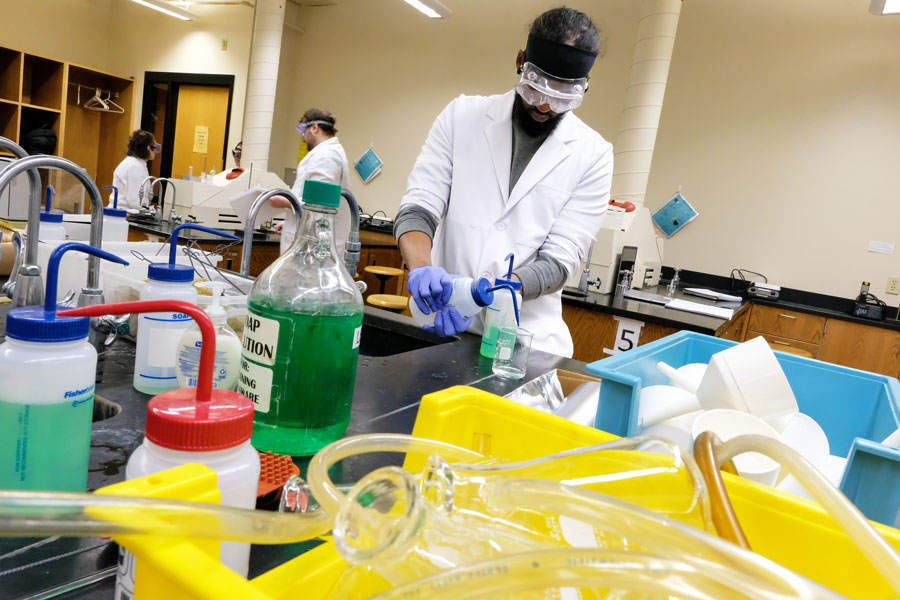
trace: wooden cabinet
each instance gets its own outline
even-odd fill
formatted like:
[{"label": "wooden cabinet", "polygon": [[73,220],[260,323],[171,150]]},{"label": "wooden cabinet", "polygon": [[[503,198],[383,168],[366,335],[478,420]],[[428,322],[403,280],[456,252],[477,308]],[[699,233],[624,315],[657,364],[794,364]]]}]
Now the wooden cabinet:
[{"label": "wooden cabinet", "polygon": [[826,321],[824,317],[773,307],[754,304],[751,308],[744,340],[762,336],[767,340],[772,348],[804,355],[808,354],[814,358],[818,358]]},{"label": "wooden cabinet", "polygon": [[[63,61],[25,53],[15,49],[0,47],[0,135],[20,144],[27,133],[36,128],[49,128],[57,135],[56,154],[72,161],[87,171],[100,187],[111,184],[115,167],[125,156],[131,128],[135,97],[133,79],[119,76]],[[57,178],[55,205],[69,212],[90,212],[90,202],[83,192],[83,187],[72,177]],[[99,93],[110,110],[90,110],[83,105]]]},{"label": "wooden cabinet", "polygon": [[900,332],[836,319],[828,319],[827,325],[818,358],[824,361],[895,377],[900,376]]},{"label": "wooden cabinet", "polygon": [[720,338],[733,341],[743,342],[748,323],[751,309],[749,304],[738,311],[730,320],[725,323],[717,330],[715,335]]},{"label": "wooden cabinet", "polygon": [[[589,309],[563,304],[562,310],[564,319],[573,338],[574,348],[573,359],[585,362],[592,362],[610,356],[604,352],[604,348],[614,348],[616,341],[616,336],[619,329],[619,322],[613,315]],[[679,330],[652,323],[644,322],[636,345],[641,345],[675,333]]]},{"label": "wooden cabinet", "polygon": [[765,306],[754,304],[751,311],[747,329],[751,331],[804,342],[817,345],[821,343],[825,322],[825,317],[787,310],[781,308]]}]

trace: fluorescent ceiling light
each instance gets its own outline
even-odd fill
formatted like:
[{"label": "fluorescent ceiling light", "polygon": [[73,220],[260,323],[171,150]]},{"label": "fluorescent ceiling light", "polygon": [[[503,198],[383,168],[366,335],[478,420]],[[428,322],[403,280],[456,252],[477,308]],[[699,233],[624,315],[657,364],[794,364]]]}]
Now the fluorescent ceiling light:
[{"label": "fluorescent ceiling light", "polygon": [[900,14],[900,0],[871,0],[869,9],[871,14],[880,15]]},{"label": "fluorescent ceiling light", "polygon": [[131,0],[134,2],[176,18],[186,21],[192,21],[197,19],[197,15],[186,10],[178,8],[163,0]]},{"label": "fluorescent ceiling light", "polygon": [[418,10],[430,18],[444,18],[449,17],[452,13],[452,11],[438,0],[403,0],[409,5]]}]

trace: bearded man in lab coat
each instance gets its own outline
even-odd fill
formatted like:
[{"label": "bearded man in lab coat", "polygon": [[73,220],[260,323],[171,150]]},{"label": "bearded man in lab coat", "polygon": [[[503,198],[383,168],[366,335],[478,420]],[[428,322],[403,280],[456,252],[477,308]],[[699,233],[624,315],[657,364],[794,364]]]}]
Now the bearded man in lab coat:
[{"label": "bearded man in lab coat", "polygon": [[[580,106],[600,43],[598,32],[586,14],[565,7],[543,12],[532,24],[525,49],[518,52],[516,67],[520,78],[514,90],[498,96],[459,96],[444,109],[433,125],[408,180],[408,186],[395,220],[394,233],[410,273],[408,291],[425,314],[442,309],[450,298],[454,276],[497,278],[506,274],[504,259],[511,251],[515,254],[514,278],[522,282],[521,327],[534,332],[533,347],[569,358],[573,352],[572,338],[562,318],[561,291],[569,276],[579,268],[607,207],[613,167],[612,146],[570,111]],[[481,334],[483,316],[465,320],[451,306],[436,315],[433,331],[445,337],[467,330]]]},{"label": "bearded man in lab coat", "polygon": [[[292,187],[292,191],[297,198],[302,200],[303,188],[306,180],[316,180],[340,185],[345,189],[349,188],[349,165],[344,149],[336,136],[335,117],[328,111],[321,108],[311,108],[305,112],[297,128],[303,141],[307,145],[308,152],[298,164],[295,182]],[[350,213],[348,205],[342,201],[334,220],[334,238],[338,256],[343,256],[345,243],[348,238],[350,229]],[[280,248],[282,254],[292,245],[296,231],[296,222],[292,212],[288,211],[284,222],[275,227],[276,232],[281,233]],[[270,204],[279,208],[290,208],[289,202],[281,196],[275,196],[269,199]]]}]

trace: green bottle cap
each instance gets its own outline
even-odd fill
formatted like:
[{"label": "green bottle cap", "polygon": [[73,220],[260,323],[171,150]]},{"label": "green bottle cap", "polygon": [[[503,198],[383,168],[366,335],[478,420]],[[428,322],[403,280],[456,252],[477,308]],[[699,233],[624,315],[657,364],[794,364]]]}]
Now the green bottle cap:
[{"label": "green bottle cap", "polygon": [[341,186],[336,184],[312,180],[307,180],[304,184],[302,195],[303,202],[313,204],[334,208],[339,206],[341,194]]}]

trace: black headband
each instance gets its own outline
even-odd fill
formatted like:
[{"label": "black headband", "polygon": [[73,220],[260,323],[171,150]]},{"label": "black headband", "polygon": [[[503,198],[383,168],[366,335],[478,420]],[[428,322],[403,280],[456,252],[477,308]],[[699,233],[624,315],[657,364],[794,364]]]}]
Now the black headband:
[{"label": "black headband", "polygon": [[549,74],[562,79],[575,79],[587,77],[596,58],[597,54],[572,46],[552,41],[529,34],[525,51],[525,60],[530,62]]}]

